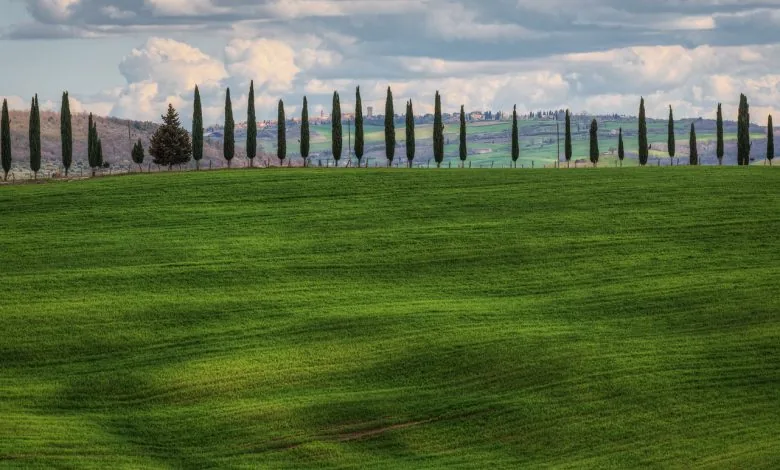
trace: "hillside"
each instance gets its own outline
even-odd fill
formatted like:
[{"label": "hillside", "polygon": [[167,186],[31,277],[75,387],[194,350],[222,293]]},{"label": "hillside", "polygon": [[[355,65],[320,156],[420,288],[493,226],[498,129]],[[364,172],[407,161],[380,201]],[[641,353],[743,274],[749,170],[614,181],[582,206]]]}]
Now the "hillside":
[{"label": "hillside", "polygon": [[596,171],[466,171],[269,169],[155,174],[0,187],[0,287],[0,460],[11,467],[62,468],[605,468],[780,468],[780,243],[780,171],[773,168],[723,168],[603,169]]}]

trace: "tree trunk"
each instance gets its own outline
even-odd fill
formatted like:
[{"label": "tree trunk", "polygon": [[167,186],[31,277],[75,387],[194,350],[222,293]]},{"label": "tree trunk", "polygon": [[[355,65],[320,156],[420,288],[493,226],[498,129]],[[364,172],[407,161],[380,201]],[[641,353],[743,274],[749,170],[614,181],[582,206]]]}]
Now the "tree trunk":
[{"label": "tree trunk", "polygon": [[92,168],[92,177],[95,177],[96,176],[96,172],[95,168]]}]

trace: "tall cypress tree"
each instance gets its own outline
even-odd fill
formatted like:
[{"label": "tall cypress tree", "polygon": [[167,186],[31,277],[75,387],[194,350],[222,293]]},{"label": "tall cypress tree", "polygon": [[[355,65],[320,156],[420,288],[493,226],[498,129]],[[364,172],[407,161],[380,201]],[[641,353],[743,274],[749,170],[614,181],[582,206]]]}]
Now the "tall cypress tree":
[{"label": "tall cypress tree", "polygon": [[7,99],[3,99],[2,112],[0,119],[0,160],[4,173],[4,181],[7,181],[7,176],[10,171],[12,162],[11,144],[10,125],[10,120],[7,102]]},{"label": "tall cypress tree", "polygon": [[716,153],[719,165],[722,165],[724,154],[724,139],[723,122],[722,107],[719,102],[717,110],[717,148]]},{"label": "tall cypress tree", "polygon": [[88,120],[88,136],[87,155],[89,167],[92,169],[92,176],[95,176],[96,160],[95,158],[96,154],[96,132],[94,120],[92,113],[90,113]]},{"label": "tall cypress tree", "polygon": [[434,158],[439,168],[444,158],[444,138],[443,133],[444,127],[441,112],[441,98],[437,89],[435,96],[434,126],[433,135]]},{"label": "tall cypress tree", "polygon": [[567,167],[570,167],[570,162],[572,158],[573,153],[572,146],[571,123],[571,118],[570,111],[566,109],[565,122],[565,158],[567,163]]},{"label": "tall cypress tree", "polygon": [[31,111],[30,111],[29,134],[30,162],[30,167],[34,174],[36,180],[37,178],[37,173],[40,169],[41,165],[41,153],[40,120],[37,93],[32,100]]},{"label": "tall cypress tree", "polygon": [[393,95],[390,87],[388,85],[385,109],[385,137],[386,157],[388,161],[388,165],[390,167],[394,158],[396,141],[394,119]]},{"label": "tall cypress tree", "polygon": [[774,156],[775,154],[774,145],[774,138],[773,123],[772,116],[770,115],[768,116],[767,135],[767,161],[768,159],[771,167]]},{"label": "tall cypress tree", "polygon": [[67,91],[63,92],[61,111],[61,121],[60,125],[61,137],[62,163],[65,170],[65,175],[67,178],[72,162],[72,125],[71,114],[69,104],[69,96]]},{"label": "tall cypress tree", "polygon": [[235,153],[235,127],[232,109],[232,104],[230,96],[230,90],[228,87],[226,92],[225,111],[224,135],[223,146],[223,154],[228,164],[228,168],[231,168],[231,163]]},{"label": "tall cypress tree", "polygon": [[360,167],[363,155],[364,155],[364,127],[362,99],[360,92],[360,88],[359,85],[356,89],[355,121],[355,142],[354,149],[356,157],[358,161],[358,167]]},{"label": "tall cypress tree", "polygon": [[462,104],[460,112],[460,123],[459,146],[459,155],[461,162],[461,166],[464,168],[468,153],[467,150],[467,138],[466,129],[465,110]]},{"label": "tall cypress tree", "polygon": [[694,123],[691,123],[690,137],[690,141],[689,145],[690,147],[689,153],[690,151],[690,158],[689,162],[691,166],[695,166],[699,164],[698,158],[698,154],[697,141]]},{"label": "tall cypress tree", "polygon": [[410,99],[407,104],[406,115],[406,141],[405,141],[407,160],[410,169],[412,167],[415,155],[416,147],[415,130],[415,126],[412,101]]},{"label": "tall cypress tree", "polygon": [[668,133],[668,154],[670,158],[670,166],[672,165],[672,161],[675,156],[676,152],[676,147],[674,125],[674,121],[672,107],[670,104],[669,110]]},{"label": "tall cypress tree", "polygon": [[[196,84],[194,94],[194,104],[192,126],[192,157],[196,163],[196,169],[199,170],[200,165],[200,161],[203,157],[204,141],[203,143],[204,134],[201,99],[198,86]],[[143,153],[143,148],[141,145],[141,150]]]},{"label": "tall cypress tree", "polygon": [[747,98],[744,94],[741,94],[740,100],[738,120],[738,131],[737,135],[738,145],[738,165],[745,166],[749,165],[750,161],[750,149],[749,126],[750,122],[749,109]]},{"label": "tall cypress tree", "polygon": [[593,163],[594,167],[597,166],[600,154],[599,150],[598,137],[598,124],[596,119],[593,119],[590,126],[590,161]]},{"label": "tall cypress tree", "polygon": [[621,168],[622,166],[625,155],[624,143],[623,138],[622,128],[623,127],[619,128],[618,145],[618,156],[620,163]]},{"label": "tall cypress tree", "polygon": [[641,98],[639,114],[638,135],[638,153],[639,163],[643,166],[647,164],[649,152],[645,106],[644,98]]},{"label": "tall cypress tree", "polygon": [[519,158],[520,149],[519,146],[519,132],[517,116],[516,105],[514,105],[513,110],[512,132],[511,135],[512,142],[511,143],[511,157],[514,167],[516,168],[517,161]]},{"label": "tall cypress tree", "polygon": [[278,105],[277,132],[277,156],[280,161],[280,165],[282,166],[286,157],[286,120],[283,101],[280,98]]},{"label": "tall cypress tree", "polygon": [[340,102],[338,92],[334,91],[332,107],[332,152],[336,167],[337,166],[342,154],[343,139],[342,134],[342,128]]},{"label": "tall cypress tree", "polygon": [[251,168],[253,165],[253,161],[256,155],[257,143],[257,127],[255,105],[255,98],[253,80],[250,83],[250,88],[248,100],[247,115],[247,125],[246,148],[247,157],[250,163]]},{"label": "tall cypress tree", "polygon": [[307,160],[309,156],[310,148],[310,137],[307,96],[304,96],[303,101],[303,108],[301,118],[301,128],[300,151],[302,157],[304,161],[304,167],[307,166]]}]

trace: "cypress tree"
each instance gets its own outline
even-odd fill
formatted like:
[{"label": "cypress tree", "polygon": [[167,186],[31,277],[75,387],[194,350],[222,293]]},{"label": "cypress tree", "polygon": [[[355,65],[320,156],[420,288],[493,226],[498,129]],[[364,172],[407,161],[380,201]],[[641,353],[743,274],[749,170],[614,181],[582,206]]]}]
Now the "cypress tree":
[{"label": "cypress tree", "polygon": [[360,92],[360,89],[359,85],[356,89],[355,121],[355,142],[354,149],[356,157],[358,161],[358,167],[360,167],[363,155],[364,155],[364,127],[362,107],[362,100]]},{"label": "cypress tree", "polygon": [[92,176],[95,176],[95,170],[97,165],[96,160],[96,124],[93,117],[91,112],[88,119],[88,138],[87,155],[89,167],[92,169]]},{"label": "cypress tree", "polygon": [[767,157],[766,157],[770,164],[771,167],[772,162],[775,153],[774,148],[774,140],[773,123],[772,116],[770,115],[768,116],[767,135]]},{"label": "cypress tree", "polygon": [[60,128],[61,134],[62,163],[65,170],[65,175],[67,178],[72,162],[72,124],[69,103],[69,96],[67,90],[63,94],[61,109],[61,124]]},{"label": "cypress tree", "polygon": [[749,165],[750,161],[750,149],[749,126],[750,121],[749,112],[749,107],[747,97],[741,93],[738,120],[738,133],[737,137],[738,143],[738,165],[745,166]]},{"label": "cypress tree", "polygon": [[154,158],[154,163],[158,165],[168,166],[169,170],[175,165],[185,164],[190,161],[192,151],[192,147],[189,134],[185,129],[181,127],[178,114],[170,103],[166,115],[162,116],[163,124],[155,132],[151,138],[149,148],[149,152]]},{"label": "cypress tree", "polygon": [[391,89],[388,85],[385,109],[385,137],[386,157],[388,161],[388,165],[390,167],[394,158],[396,139],[395,132],[394,117],[393,98]]},{"label": "cypress tree", "polygon": [[30,113],[29,132],[30,164],[31,169],[34,173],[35,179],[37,179],[37,173],[40,169],[41,165],[41,148],[40,125],[40,120],[37,93],[32,101],[31,109]]},{"label": "cypress tree", "polygon": [[444,138],[443,133],[444,127],[441,112],[441,98],[437,89],[435,96],[434,128],[433,133],[434,158],[437,164],[439,168],[444,158]]},{"label": "cypress tree", "polygon": [[[194,94],[194,105],[192,125],[192,157],[196,163],[196,169],[199,169],[200,165],[200,161],[203,157],[203,153],[204,145],[203,140],[204,134],[202,114],[202,108],[201,99],[198,86],[196,84]],[[143,151],[143,147],[141,145],[141,151]],[[138,143],[140,144],[140,139]]]},{"label": "cypress tree", "polygon": [[693,123],[691,123],[690,138],[690,160],[689,162],[691,166],[695,166],[699,164],[698,158],[697,137],[696,139],[695,127]]},{"label": "cypress tree", "polygon": [[565,120],[565,150],[564,148],[566,163],[569,168],[573,153],[572,148],[571,121],[570,111],[566,109]]},{"label": "cypress tree", "polygon": [[235,149],[235,127],[232,109],[232,104],[230,96],[230,89],[227,87],[225,106],[224,140],[223,141],[223,154],[228,164],[229,169],[231,166],[231,162],[234,157]]},{"label": "cypress tree", "polygon": [[131,155],[133,162],[139,166],[139,171],[143,171],[141,166],[144,160],[144,149],[142,143],[140,139],[134,144]]},{"label": "cypress tree", "polygon": [[590,126],[590,161],[593,163],[594,167],[597,166],[599,158],[598,132],[598,125],[596,119],[593,119]]},{"label": "cypress tree", "polygon": [[413,109],[413,105],[410,99],[407,104],[406,115],[406,143],[405,141],[407,160],[410,169],[412,167],[416,149],[415,128]]},{"label": "cypress tree", "polygon": [[459,155],[461,162],[461,166],[464,167],[467,156],[467,140],[466,127],[465,112],[464,107],[462,104],[460,115],[460,132],[459,139],[460,137],[459,148]]},{"label": "cypress tree", "polygon": [[619,128],[618,145],[618,156],[620,163],[621,168],[622,166],[625,154],[623,138],[622,128],[623,127]]},{"label": "cypress tree", "polygon": [[513,117],[511,139],[512,139],[511,146],[511,157],[514,167],[516,168],[517,161],[519,158],[520,149],[519,148],[519,131],[517,117],[516,104],[513,109]]},{"label": "cypress tree", "polygon": [[332,107],[332,152],[336,167],[337,166],[342,154],[343,139],[342,134],[342,128],[340,102],[338,92],[334,91]]},{"label": "cypress tree", "polygon": [[253,161],[256,155],[257,143],[257,124],[256,120],[254,92],[253,79],[250,83],[250,88],[248,100],[247,115],[247,125],[246,148],[247,157],[250,163],[250,167],[253,167]]},{"label": "cypress tree", "polygon": [[639,114],[638,135],[638,151],[639,163],[643,166],[647,164],[649,153],[646,118],[644,98],[641,98]]},{"label": "cypress tree", "polygon": [[278,105],[277,132],[277,156],[282,166],[286,157],[286,121],[283,101],[280,98]]},{"label": "cypress tree", "polygon": [[674,126],[673,112],[670,104],[669,111],[668,134],[668,152],[670,159],[670,166],[672,165],[672,161],[675,156],[676,152],[676,147]]},{"label": "cypress tree", "polygon": [[719,102],[717,110],[717,149],[716,153],[719,165],[722,165],[724,154],[724,141],[723,122],[722,107]]},{"label": "cypress tree", "polygon": [[308,105],[307,97],[304,95],[303,102],[303,108],[301,118],[301,128],[300,151],[302,157],[304,161],[304,167],[307,166],[307,160],[309,156],[310,148],[310,132],[309,128]]},{"label": "cypress tree", "polygon": [[3,99],[2,112],[0,119],[0,159],[4,173],[4,181],[7,181],[7,176],[10,171],[12,162],[11,144],[10,125],[10,120],[7,102],[7,99]]}]

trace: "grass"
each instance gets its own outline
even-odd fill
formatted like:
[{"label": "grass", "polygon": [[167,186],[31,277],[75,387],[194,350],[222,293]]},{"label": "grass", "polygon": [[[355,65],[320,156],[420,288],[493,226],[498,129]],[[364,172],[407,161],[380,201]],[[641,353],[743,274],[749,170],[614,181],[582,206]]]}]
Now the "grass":
[{"label": "grass", "polygon": [[666,168],[579,170],[246,170],[139,175],[60,183],[0,187],[0,359],[0,466],[62,468],[187,468],[200,467],[375,468],[678,467],[778,468],[780,459],[780,305],[777,288],[780,271],[780,172],[770,168]]}]

